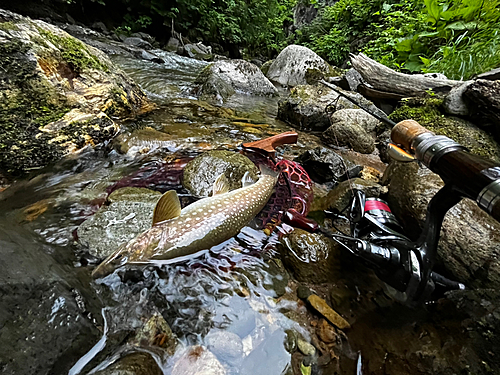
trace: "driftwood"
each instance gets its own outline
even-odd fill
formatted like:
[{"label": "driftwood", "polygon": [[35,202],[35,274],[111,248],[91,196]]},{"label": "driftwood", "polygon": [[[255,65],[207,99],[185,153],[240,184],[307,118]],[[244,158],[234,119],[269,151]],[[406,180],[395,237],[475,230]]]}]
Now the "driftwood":
[{"label": "driftwood", "polygon": [[392,93],[400,94],[404,96],[419,96],[423,94],[431,88],[435,93],[448,93],[453,87],[463,83],[462,81],[434,78],[428,77],[421,74],[411,75],[397,72],[371,59],[365,55],[361,53],[357,55],[351,54],[350,58],[353,68],[360,73],[366,83],[370,84],[375,90]]}]

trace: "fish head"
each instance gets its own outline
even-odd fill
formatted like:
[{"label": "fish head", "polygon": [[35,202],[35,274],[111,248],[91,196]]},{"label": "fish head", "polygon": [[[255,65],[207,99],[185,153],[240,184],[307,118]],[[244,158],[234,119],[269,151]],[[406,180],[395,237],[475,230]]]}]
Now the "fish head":
[{"label": "fish head", "polygon": [[127,263],[128,259],[126,249],[126,245],[122,246],[116,251],[107,258],[93,270],[92,275],[91,275],[93,279],[103,278],[103,277],[107,276],[112,273],[118,268]]}]

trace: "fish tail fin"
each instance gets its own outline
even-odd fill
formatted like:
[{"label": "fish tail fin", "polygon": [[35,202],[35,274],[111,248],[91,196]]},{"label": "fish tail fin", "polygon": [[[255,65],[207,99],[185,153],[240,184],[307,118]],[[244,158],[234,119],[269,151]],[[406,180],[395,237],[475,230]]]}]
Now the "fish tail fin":
[{"label": "fish tail fin", "polygon": [[271,168],[264,164],[261,164],[259,167],[261,175],[264,176],[266,175],[274,178],[277,179],[280,173],[279,171],[275,171],[271,169]]}]

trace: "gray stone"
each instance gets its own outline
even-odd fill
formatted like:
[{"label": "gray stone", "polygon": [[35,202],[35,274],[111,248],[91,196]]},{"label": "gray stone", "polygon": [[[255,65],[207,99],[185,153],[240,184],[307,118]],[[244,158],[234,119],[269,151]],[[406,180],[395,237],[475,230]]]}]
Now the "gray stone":
[{"label": "gray stone", "polygon": [[163,59],[156,55],[150,52],[143,50],[142,50],[139,57],[145,60],[150,61],[157,63],[162,64],[165,62]]},{"label": "gray stone", "polygon": [[309,356],[314,356],[316,352],[316,350],[314,346],[310,343],[302,339],[298,338],[297,342],[297,346],[298,348],[304,355]]},{"label": "gray stone", "polygon": [[131,34],[131,37],[135,37],[140,38],[150,43],[151,44],[155,43],[155,38],[149,34],[142,32],[136,32]]},{"label": "gray stone", "polygon": [[123,43],[130,46],[143,49],[152,49],[153,47],[150,43],[140,38],[136,37],[127,37],[127,38],[123,40]]},{"label": "gray stone", "polygon": [[154,208],[161,194],[158,192],[143,188],[131,188],[129,187],[116,190],[109,196],[110,205],[102,207],[97,213],[90,217],[80,225],[77,232],[80,243],[89,248],[90,254],[100,258],[104,258],[108,256],[122,244],[127,242],[139,234],[151,227]]},{"label": "gray stone", "polygon": [[341,146],[347,146],[358,152],[367,154],[372,153],[375,149],[375,137],[376,129],[382,125],[378,120],[363,110],[359,109],[342,109],[334,113],[331,117],[331,125],[322,135],[323,139],[330,145],[338,147]]},{"label": "gray stone", "polygon": [[453,115],[458,115],[465,116],[469,114],[469,109],[464,99],[463,95],[468,86],[474,82],[472,81],[467,81],[462,84],[458,86],[453,87],[450,91],[445,97],[443,103],[443,107],[446,113]]},{"label": "gray stone", "polygon": [[294,229],[294,231],[284,237],[281,241],[280,251],[284,265],[298,281],[316,284],[329,282],[338,275],[340,267],[338,256],[339,256],[339,245],[328,238],[320,234],[312,234],[300,229]]},{"label": "gray stone", "polygon": [[106,26],[103,22],[99,21],[98,22],[94,22],[92,25],[92,28],[102,33],[106,34],[109,32]]},{"label": "gray stone", "polygon": [[244,60],[221,60],[209,65],[200,73],[195,82],[198,85],[197,94],[201,99],[206,100],[217,98],[225,100],[235,92],[251,95],[264,96],[276,96],[278,92],[276,88],[264,75],[258,67]]},{"label": "gray stone", "polygon": [[331,66],[314,52],[306,47],[295,45],[289,45],[279,54],[269,68],[267,76],[271,81],[279,83],[282,85],[290,86],[303,85],[308,84],[306,77],[308,70],[314,70],[319,72],[326,76],[338,75]]},{"label": "gray stone", "polygon": [[[474,288],[491,288],[498,289],[500,285],[500,262],[496,261],[500,256],[500,224],[493,219],[487,214],[477,207],[476,203],[465,198],[448,212],[443,223],[438,249],[438,262],[452,278]],[[434,195],[443,185],[442,180],[435,174],[426,168],[419,168],[417,164],[412,163],[408,164],[394,163],[388,170],[389,191],[388,200],[391,209],[410,235],[417,236],[424,223],[428,203]]]},{"label": "gray stone", "polygon": [[196,44],[185,44],[184,46],[184,50],[187,56],[193,58],[200,60],[211,60],[213,56],[212,55],[212,51],[211,47],[204,46],[201,42]]},{"label": "gray stone", "polygon": [[192,346],[187,348],[183,355],[175,363],[172,370],[171,375],[226,375],[226,370],[217,359],[215,355],[202,346]]},{"label": "gray stone", "polygon": [[350,161],[343,158],[332,150],[324,147],[319,147],[306,151],[294,160],[303,166],[312,180],[319,183],[334,182],[338,182],[358,176],[362,168],[361,166],[357,165]]},{"label": "gray stone", "polygon": [[[278,109],[278,118],[301,130],[324,131],[330,126],[330,114],[341,109],[352,108],[357,108],[353,103],[342,97],[336,92],[322,85],[315,86],[309,85],[301,85],[293,88],[287,98],[279,102]],[[343,92],[376,113],[386,115],[372,103],[364,98],[361,94],[356,93]]]},{"label": "gray stone", "polygon": [[205,338],[205,343],[209,351],[213,353],[221,362],[226,363],[232,366],[237,366],[243,358],[243,344],[241,339],[237,334],[223,330],[212,330]]}]

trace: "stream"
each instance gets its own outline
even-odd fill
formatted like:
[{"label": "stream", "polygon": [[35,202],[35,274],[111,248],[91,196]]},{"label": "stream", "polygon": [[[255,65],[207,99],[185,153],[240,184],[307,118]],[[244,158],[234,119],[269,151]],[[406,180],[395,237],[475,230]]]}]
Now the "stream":
[{"label": "stream", "polygon": [[[1,333],[2,342],[9,342],[2,353],[11,360],[2,361],[2,373],[35,373],[45,371],[44,362],[54,363],[48,373],[105,374],[110,365],[122,356],[148,352],[164,374],[193,374],[183,367],[187,353],[198,344],[208,348],[210,355],[198,355],[212,374],[256,374],[277,375],[295,373],[293,354],[297,340],[310,341],[309,326],[313,319],[302,301],[287,296],[294,295],[297,286],[274,258],[277,233],[269,237],[250,227],[245,227],[238,236],[190,260],[157,268],[146,267],[117,272],[94,282],[89,275],[98,262],[78,240],[77,228],[103,205],[111,186],[145,168],[176,163],[210,149],[234,149],[243,142],[252,141],[293,129],[276,119],[278,98],[262,98],[236,94],[223,107],[197,101],[192,93],[194,79],[207,63],[160,51],[153,51],[164,59],[165,64],[112,55],[112,60],[134,79],[158,106],[156,110],[124,125],[122,133],[109,144],[67,159],[27,180],[18,182],[0,194],[0,245],[4,263],[0,277],[3,292],[2,303],[8,307]],[[413,373],[413,364],[429,370],[444,358],[458,358],[464,337],[450,333],[450,325],[436,326],[428,308],[412,312],[391,302],[383,293],[383,287],[372,273],[345,260],[346,266],[332,288],[344,297],[339,310],[348,319],[356,319],[356,326],[337,342],[337,358],[331,354],[329,363],[312,363],[313,374]],[[159,315],[165,320],[180,344],[162,350],[145,349],[137,343],[136,333],[153,317]],[[177,189],[184,205],[194,200],[174,175],[171,180],[151,181],[149,187],[161,191]],[[299,132],[299,142],[280,151],[289,158],[320,143],[316,136]],[[156,374],[146,366],[142,374]],[[326,345],[322,357],[333,351]],[[215,355],[223,367],[213,365]],[[371,372],[362,371],[369,362]],[[416,338],[427,340],[424,344]]]}]

